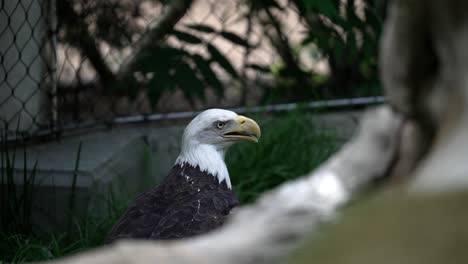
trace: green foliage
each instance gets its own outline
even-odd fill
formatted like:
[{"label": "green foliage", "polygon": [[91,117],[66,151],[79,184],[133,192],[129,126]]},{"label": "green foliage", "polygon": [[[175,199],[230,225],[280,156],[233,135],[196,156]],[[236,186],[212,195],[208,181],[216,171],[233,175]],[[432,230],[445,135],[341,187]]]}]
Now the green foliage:
[{"label": "green foliage", "polygon": [[[130,97],[134,100],[139,93],[146,92],[151,104],[156,105],[163,94],[170,94],[179,89],[192,105],[197,100],[204,101],[206,88],[211,88],[219,98],[224,96],[224,86],[219,74],[222,70],[235,80],[250,78],[252,70],[274,77],[273,82],[263,82],[263,103],[269,103],[380,95],[381,91],[378,77],[377,60],[378,42],[382,28],[382,23],[387,0],[325,0],[295,0],[283,2],[276,0],[263,0],[259,1],[242,1],[236,4],[239,19],[247,26],[245,36],[229,30],[229,23],[220,18],[222,25],[215,27],[203,23],[179,24],[177,28],[167,28],[160,34],[164,39],[157,38],[151,45],[144,45],[143,49],[133,48],[133,54],[129,64],[122,68],[121,76],[116,76],[104,65],[108,64],[102,58],[106,57],[97,47],[104,43],[113,48],[122,49],[137,45],[135,36],[151,35],[155,28],[138,26],[145,17],[144,12],[140,12],[140,1],[131,2],[121,1],[96,1],[91,4],[78,1],[58,2],[59,40],[76,48],[87,58],[100,76],[102,91]],[[249,58],[236,66],[227,54],[213,43],[214,39],[220,39],[232,43],[236,49],[243,49],[243,53],[250,56],[257,47],[263,49],[264,38],[269,41],[274,52],[273,56],[281,59],[280,65],[274,73],[269,65],[263,65]],[[291,38],[279,14],[290,12],[287,10],[296,10],[305,29],[303,38],[299,41]],[[303,64],[298,51],[308,50],[314,59],[323,58],[329,61],[331,72],[330,76],[318,76]],[[258,39],[251,34],[258,26],[265,33]],[[240,80],[245,90],[249,80]],[[169,5],[171,1],[159,1],[160,5]],[[316,82],[317,79],[328,80],[325,82]],[[245,102],[246,89],[242,95]]]},{"label": "green foliage", "polygon": [[253,202],[260,194],[280,184],[285,181],[294,179],[301,176],[310,171],[321,163],[333,153],[337,147],[337,142],[331,131],[321,131],[316,129],[310,118],[310,115],[302,114],[297,112],[288,114],[284,116],[262,120],[260,124],[262,131],[262,136],[258,144],[245,143],[233,146],[231,150],[227,153],[226,161],[234,188],[241,203]]},{"label": "green foliage", "polygon": [[[283,4],[276,0],[249,1],[250,12],[259,17],[265,17],[259,21],[266,28],[274,28],[271,33],[264,36],[271,42],[281,60],[268,68],[275,79],[263,94],[262,103],[271,103],[298,102],[306,100],[319,100],[352,97],[374,96],[383,94],[378,74],[377,56],[386,0],[366,0],[362,1],[352,0],[341,1],[337,0],[298,0],[288,1],[287,5],[295,9],[305,27],[303,37],[298,43],[289,38],[278,12],[284,12]],[[302,64],[301,56],[306,51],[313,60],[328,60],[330,72],[326,74],[315,72]],[[247,67],[264,72],[266,67]]]},{"label": "green foliage", "polygon": [[[0,143],[1,168],[0,173],[0,192],[1,196],[0,203],[1,214],[0,219],[0,260],[16,263],[17,262],[46,260],[73,253],[82,249],[96,246],[101,244],[105,234],[117,217],[116,211],[121,212],[123,208],[108,212],[105,218],[92,219],[79,223],[74,214],[76,185],[81,154],[81,141],[79,145],[76,158],[68,210],[65,214],[69,214],[68,232],[58,235],[52,234],[45,236],[38,236],[33,230],[32,216],[35,193],[38,183],[35,181],[36,177],[37,159],[30,171],[28,165],[25,141],[16,140],[7,144],[6,135],[2,133]],[[21,185],[15,181],[15,162],[17,158],[17,149],[19,145],[22,149],[23,164],[22,168],[23,180]],[[72,220],[75,220],[75,226],[72,226]]]},{"label": "green foliage", "polygon": [[[314,43],[329,61],[331,70],[330,91],[334,96],[366,96],[378,94],[382,91],[378,88],[378,68],[377,61],[379,43],[382,27],[383,16],[379,9],[382,0],[367,0],[362,3],[363,13],[359,16],[355,0],[338,1],[302,0],[297,2],[300,13],[308,22],[308,35],[302,40],[303,45]],[[375,91],[361,90],[360,87],[370,87],[377,87]]]},{"label": "green foliage", "polygon": [[[40,261],[49,260],[101,246],[111,228],[127,207],[129,201],[129,197],[121,197],[120,192],[118,196],[110,192],[110,197],[107,201],[107,210],[100,211],[98,215],[93,214],[93,216],[82,219],[73,218],[73,226],[69,226],[67,232],[61,233],[40,234],[19,232],[15,230],[8,230],[0,231],[0,262],[3,261],[15,263],[30,261]],[[64,212],[65,215],[70,212]]]},{"label": "green foliage", "polygon": [[[95,1],[91,3],[71,0],[57,2],[58,28],[58,41],[71,46],[79,50],[83,57],[87,57],[99,76],[94,84],[103,87],[103,93],[115,94],[122,96],[128,96],[133,100],[140,92],[146,92],[152,105],[156,105],[164,93],[173,93],[176,89],[180,90],[192,104],[195,99],[204,100],[206,88],[212,88],[219,97],[223,96],[224,88],[217,75],[213,73],[214,66],[218,65],[233,77],[239,78],[237,71],[227,57],[208,41],[206,37],[219,37],[240,47],[247,48],[251,46],[247,39],[233,32],[226,30],[217,30],[207,25],[201,24],[191,24],[179,29],[167,25],[152,27],[147,12],[141,12],[145,8],[142,1]],[[128,59],[129,65],[125,65],[117,77],[104,59],[108,54],[99,49],[100,43],[119,50],[131,47],[134,53]],[[173,4],[169,1],[159,1],[158,5],[164,10]],[[139,45],[138,41],[156,35],[149,44]],[[148,24],[144,27],[140,26],[143,20]],[[187,8],[192,1],[186,1]],[[200,50],[209,50],[208,54]],[[136,40],[137,36],[145,36]],[[80,83],[78,88],[83,88]],[[174,39],[178,42],[176,46]]]},{"label": "green foliage", "polygon": [[250,47],[248,41],[235,33],[227,31],[218,31],[206,25],[198,24],[185,25],[185,30],[172,30],[170,34],[186,46],[203,46],[208,52],[208,56],[195,52],[191,52],[187,51],[182,48],[172,46],[168,43],[159,45],[149,50],[145,50],[136,55],[137,60],[134,67],[130,72],[133,74],[122,78],[122,82],[116,84],[114,88],[116,91],[123,92],[135,97],[138,89],[138,84],[133,75],[134,72],[140,72],[144,75],[151,74],[152,76],[146,85],[146,90],[151,103],[155,106],[164,92],[173,92],[177,89],[180,89],[188,100],[193,103],[193,99],[205,100],[205,87],[211,87],[220,98],[224,93],[224,87],[214,70],[214,66],[218,66],[234,78],[239,78],[237,71],[227,57],[213,45],[204,41],[203,39],[189,31],[190,30],[207,35],[217,35],[237,45],[244,47]]},{"label": "green foliage", "polygon": [[15,181],[15,164],[17,152],[16,145],[16,141],[13,148],[8,148],[6,140],[6,129],[0,139],[0,181],[0,209],[1,213],[0,218],[0,233],[3,230],[7,230],[16,233],[27,234],[31,234],[32,230],[31,219],[31,214],[34,190],[37,164],[37,160],[32,169],[29,173],[26,155],[26,149],[24,145],[22,145],[23,163],[23,183],[20,187]]},{"label": "green foliage", "polygon": [[29,235],[14,233],[0,233],[0,260],[14,263],[30,261],[40,261],[49,260],[79,252],[96,247],[101,246],[108,232],[126,207],[128,203],[112,201],[112,205],[107,212],[98,217],[79,221],[75,221],[74,228],[72,232],[57,234],[40,235],[30,234]]},{"label": "green foliage", "polygon": [[[73,215],[75,211],[75,201],[76,185],[78,174],[79,167],[81,156],[82,142],[80,141],[78,148],[73,175],[71,190],[71,194],[69,200],[69,213]],[[67,229],[70,231],[71,229],[71,222],[72,218],[70,216]]]}]

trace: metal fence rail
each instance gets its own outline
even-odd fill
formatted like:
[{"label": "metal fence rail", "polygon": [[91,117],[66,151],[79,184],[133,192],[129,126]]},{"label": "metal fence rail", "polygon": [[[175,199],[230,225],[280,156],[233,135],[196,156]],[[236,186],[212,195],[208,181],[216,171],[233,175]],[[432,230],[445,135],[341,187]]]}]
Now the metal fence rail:
[{"label": "metal fence rail", "polygon": [[[292,50],[304,37],[304,24],[293,1],[278,1],[278,7],[258,7],[250,1],[207,0],[203,1],[173,0],[164,5],[160,1],[142,0],[132,1],[126,0],[81,1],[74,0],[20,0],[0,2],[0,128],[13,137],[20,135],[37,136],[52,135],[85,127],[94,127],[100,124],[131,123],[192,116],[203,108],[216,107],[232,108],[237,111],[284,110],[294,108],[296,104],[283,104],[272,106],[243,108],[238,106],[261,104],[270,88],[275,86],[278,78],[274,72],[285,65],[284,47],[277,47],[274,42],[279,37],[288,39],[284,44]],[[327,72],[323,68],[325,58],[315,58],[299,54],[297,60],[305,72]],[[363,104],[381,102],[382,97],[366,99],[351,99],[309,103],[308,107]]]},{"label": "metal fence rail", "polygon": [[[385,101],[384,97],[380,96],[373,97],[356,98],[344,99],[338,99],[332,100],[316,101],[305,103],[293,103],[270,105],[247,107],[241,107],[230,108],[228,109],[240,114],[251,113],[270,112],[291,111],[299,108],[306,109],[326,109],[331,110],[341,108],[346,108],[367,106],[384,103]],[[122,124],[164,120],[181,119],[193,118],[202,111],[183,111],[181,112],[167,113],[119,117],[112,120],[112,124]]]}]

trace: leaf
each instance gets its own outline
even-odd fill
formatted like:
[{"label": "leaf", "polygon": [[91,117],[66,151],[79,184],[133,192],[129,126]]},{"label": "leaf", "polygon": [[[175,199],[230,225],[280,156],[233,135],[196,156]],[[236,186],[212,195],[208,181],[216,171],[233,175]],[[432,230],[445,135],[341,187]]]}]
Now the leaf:
[{"label": "leaf", "polygon": [[366,19],[365,23],[366,25],[370,25],[376,33],[378,35],[380,35],[382,28],[382,21],[380,17],[378,17],[375,11],[369,8],[365,8],[365,15]]},{"label": "leaf", "polygon": [[249,68],[262,72],[267,73],[271,73],[271,71],[269,67],[263,65],[255,64],[251,63],[253,64],[247,64],[246,67]]},{"label": "leaf", "polygon": [[357,33],[356,32],[352,30],[353,31],[348,32],[346,44],[346,48],[348,53],[348,58],[345,59],[348,59],[350,63],[351,62],[357,57],[358,53],[357,41],[356,36]]},{"label": "leaf", "polygon": [[137,55],[138,57],[136,62],[133,71],[137,71],[148,72],[158,71],[163,68],[167,68],[169,64],[174,64],[174,62],[178,61],[189,53],[180,49],[165,46],[160,47],[146,50],[141,52]]},{"label": "leaf", "polygon": [[158,86],[156,82],[153,78],[149,83],[147,91],[147,95],[150,102],[151,106],[155,106],[158,102],[161,96],[163,91]]},{"label": "leaf", "polygon": [[307,8],[311,9],[326,16],[331,19],[336,16],[339,16],[339,12],[338,8],[334,3],[333,1],[327,0],[306,0],[305,3]]},{"label": "leaf", "polygon": [[220,97],[224,96],[224,87],[210,66],[210,62],[201,56],[197,54],[192,57],[200,73],[209,86],[211,86],[216,94]]},{"label": "leaf", "polygon": [[234,78],[238,78],[238,75],[236,71],[232,65],[226,57],[214,46],[208,43],[207,48],[208,50],[211,55],[213,61],[214,61],[218,64],[227,72]]},{"label": "leaf", "polygon": [[165,46],[167,47],[161,47],[156,49],[152,49],[152,55],[147,59],[149,60],[145,66],[145,67],[140,69],[140,71],[145,72],[155,72],[155,73],[163,71],[168,72],[170,68],[174,68],[179,62],[185,58],[190,56],[190,53],[181,49]]},{"label": "leaf", "polygon": [[185,59],[191,56],[188,52],[180,49],[168,46],[161,46],[159,47],[145,50],[139,53],[135,66],[132,70],[131,73],[123,77],[121,81],[117,82],[113,87],[118,91],[123,91],[130,95],[133,100],[136,96],[138,91],[138,85],[133,75],[134,72],[140,72],[144,74],[149,73],[153,73],[154,75],[147,85],[147,95],[152,105],[157,104],[162,94],[167,91],[173,91],[175,88],[175,84],[173,72],[179,63]]},{"label": "leaf", "polygon": [[[332,23],[340,27],[345,31],[346,31],[350,30],[353,26],[348,20],[343,17],[339,16],[337,16],[332,19]],[[327,29],[328,27],[331,31],[331,29],[327,24]]]},{"label": "leaf", "polygon": [[218,33],[224,38],[238,45],[248,48],[251,46],[246,39],[244,39],[234,33],[226,31],[222,31]]},{"label": "leaf", "polygon": [[330,43],[333,38],[328,37],[320,35],[316,38],[315,44],[316,43],[318,48],[324,52],[325,54],[329,54],[333,48],[330,44]]},{"label": "leaf", "polygon": [[138,94],[138,87],[137,83],[131,74],[127,74],[119,79],[119,81],[112,83],[114,84],[110,87],[112,88],[112,93],[119,94],[124,94],[129,96],[132,100],[136,98]]},{"label": "leaf", "polygon": [[146,50],[144,50],[142,51],[136,55],[135,65],[132,71],[138,71],[144,68],[146,68],[150,67],[153,62],[153,58],[154,54]]},{"label": "leaf", "polygon": [[347,58],[344,58],[345,48],[345,43],[342,42],[342,41],[335,39],[333,42],[333,46],[335,55],[335,59],[336,57],[339,61],[343,61]]},{"label": "leaf", "polygon": [[373,40],[371,39],[366,35],[364,35],[363,42],[362,50],[363,50],[365,58],[366,57],[372,57],[376,56],[377,52],[377,46]]},{"label": "leaf", "polygon": [[155,74],[153,78],[149,81],[148,85],[147,94],[151,104],[153,106],[157,104],[160,98],[165,91],[171,91],[175,89],[175,83],[167,71],[159,71],[161,72],[157,72],[153,73]]},{"label": "leaf", "polygon": [[284,8],[283,8],[279,5],[277,1],[273,0],[264,0],[260,1],[250,1],[252,6],[252,9],[255,10],[259,10],[269,8],[274,8],[279,10],[280,11],[284,11]]},{"label": "leaf", "polygon": [[205,98],[205,87],[203,83],[196,74],[195,70],[190,67],[189,65],[182,61],[176,68],[174,79],[177,83],[180,89],[184,92],[185,96],[189,99],[194,99],[192,98],[197,97],[203,101]]},{"label": "leaf", "polygon": [[363,28],[366,26],[365,24],[358,15],[357,15],[355,6],[354,5],[354,1],[347,0],[346,11],[346,17],[349,24],[351,28],[346,30],[352,30],[352,28]]},{"label": "leaf", "polygon": [[209,26],[201,24],[191,24],[187,25],[184,25],[188,28],[198,31],[206,33],[212,33],[216,32],[216,30]]},{"label": "leaf", "polygon": [[198,38],[198,37],[183,31],[173,30],[172,34],[178,38],[179,40],[192,44],[199,44],[203,43],[202,39]]}]

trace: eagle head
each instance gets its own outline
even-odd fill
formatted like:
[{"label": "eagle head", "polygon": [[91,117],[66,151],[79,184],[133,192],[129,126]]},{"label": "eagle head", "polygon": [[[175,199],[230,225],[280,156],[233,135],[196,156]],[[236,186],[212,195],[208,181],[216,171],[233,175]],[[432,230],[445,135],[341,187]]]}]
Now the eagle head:
[{"label": "eagle head", "polygon": [[224,160],[225,153],[230,146],[239,141],[245,141],[258,142],[261,135],[261,130],[257,123],[253,120],[244,116],[238,115],[234,112],[220,109],[210,109],[202,112],[191,121],[184,130],[181,147],[181,151],[175,163],[183,167],[187,164],[196,167],[198,166],[201,170],[209,173],[218,178],[219,182],[226,181],[227,186],[231,188],[230,178]]}]

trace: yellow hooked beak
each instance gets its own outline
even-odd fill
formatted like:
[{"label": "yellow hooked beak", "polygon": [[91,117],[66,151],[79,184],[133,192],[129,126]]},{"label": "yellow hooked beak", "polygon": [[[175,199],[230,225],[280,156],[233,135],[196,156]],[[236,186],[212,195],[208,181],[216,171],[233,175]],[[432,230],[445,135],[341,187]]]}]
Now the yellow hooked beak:
[{"label": "yellow hooked beak", "polygon": [[239,115],[237,118],[237,124],[233,126],[230,130],[224,133],[223,136],[226,138],[230,138],[255,142],[259,142],[258,141],[261,135],[261,131],[260,128],[257,123],[253,120],[244,116]]}]

